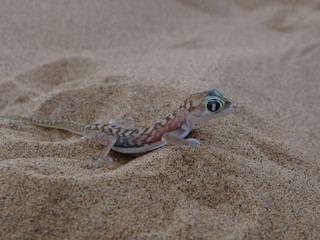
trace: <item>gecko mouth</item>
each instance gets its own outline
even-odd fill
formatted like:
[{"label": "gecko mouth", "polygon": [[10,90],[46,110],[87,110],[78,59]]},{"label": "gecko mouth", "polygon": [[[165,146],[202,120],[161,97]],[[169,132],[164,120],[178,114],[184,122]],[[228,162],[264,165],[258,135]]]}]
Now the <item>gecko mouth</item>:
[{"label": "gecko mouth", "polygon": [[222,112],[220,116],[218,117],[223,116],[224,116],[231,113],[235,110],[233,106],[233,105],[229,107],[229,108]]}]

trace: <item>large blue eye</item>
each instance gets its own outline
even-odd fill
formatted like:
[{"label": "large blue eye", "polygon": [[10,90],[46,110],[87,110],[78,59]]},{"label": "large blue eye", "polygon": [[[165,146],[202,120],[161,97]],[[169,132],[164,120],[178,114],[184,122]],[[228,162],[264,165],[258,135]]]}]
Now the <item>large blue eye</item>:
[{"label": "large blue eye", "polygon": [[208,101],[206,104],[206,108],[211,112],[217,112],[222,109],[223,103],[221,101],[217,100],[211,100],[213,101]]}]

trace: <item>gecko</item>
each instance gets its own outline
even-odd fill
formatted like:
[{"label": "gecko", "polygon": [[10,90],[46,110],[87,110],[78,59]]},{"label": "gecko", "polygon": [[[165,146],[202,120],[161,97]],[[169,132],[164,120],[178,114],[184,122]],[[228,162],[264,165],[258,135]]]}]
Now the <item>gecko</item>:
[{"label": "gecko", "polygon": [[23,120],[42,127],[61,129],[80,135],[90,137],[94,139],[103,146],[102,150],[98,157],[93,158],[97,166],[99,165],[101,160],[108,159],[111,164],[112,158],[108,156],[110,150],[126,154],[144,153],[161,147],[167,145],[198,147],[202,144],[194,138],[185,138],[195,127],[196,123],[204,122],[230,114],[234,111],[234,105],[232,101],[228,100],[216,89],[210,89],[203,92],[193,94],[189,96],[177,110],[170,114],[166,118],[162,118],[157,122],[151,126],[141,130],[136,129],[135,119],[131,118],[116,120],[112,120],[107,123],[91,124],[87,124],[65,119],[45,120],[37,119],[33,117],[17,116],[0,116],[3,118],[14,120]]}]

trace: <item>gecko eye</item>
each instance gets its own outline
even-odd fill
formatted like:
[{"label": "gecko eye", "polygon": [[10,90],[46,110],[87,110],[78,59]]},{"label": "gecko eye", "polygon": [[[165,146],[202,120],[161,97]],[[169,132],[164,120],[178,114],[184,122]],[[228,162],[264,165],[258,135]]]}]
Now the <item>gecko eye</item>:
[{"label": "gecko eye", "polygon": [[220,110],[222,108],[223,104],[221,101],[217,100],[213,100],[206,103],[206,108],[211,112],[216,112]]}]

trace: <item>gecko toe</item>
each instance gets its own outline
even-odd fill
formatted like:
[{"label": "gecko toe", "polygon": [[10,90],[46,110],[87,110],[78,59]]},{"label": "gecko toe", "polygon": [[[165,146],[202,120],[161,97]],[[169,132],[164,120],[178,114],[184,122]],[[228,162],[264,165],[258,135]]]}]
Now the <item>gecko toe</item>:
[{"label": "gecko toe", "polygon": [[184,139],[187,141],[187,145],[193,147],[200,147],[201,143],[201,142],[196,139],[192,138],[188,138],[190,139]]},{"label": "gecko toe", "polygon": [[92,169],[96,169],[100,167],[100,158],[96,157],[95,157],[92,158],[93,164]]}]

